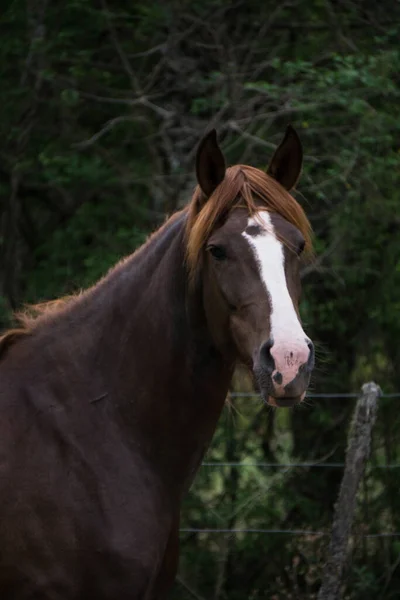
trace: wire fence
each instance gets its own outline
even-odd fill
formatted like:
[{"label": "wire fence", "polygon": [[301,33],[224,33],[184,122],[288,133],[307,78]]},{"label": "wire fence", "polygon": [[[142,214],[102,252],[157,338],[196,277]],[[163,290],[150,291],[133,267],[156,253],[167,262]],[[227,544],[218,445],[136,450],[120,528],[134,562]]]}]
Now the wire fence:
[{"label": "wire fence", "polygon": [[[258,534],[283,534],[297,536],[316,536],[314,537],[330,536],[332,532],[328,531],[294,530],[286,529],[261,529],[241,528],[235,529],[213,528],[181,528],[180,533],[192,533],[211,534],[215,533],[222,534],[234,535],[242,533],[251,534],[251,533]],[[365,534],[361,534],[360,537],[365,538],[377,538],[400,537],[400,532],[378,532],[380,533]]]},{"label": "wire fence", "polygon": [[[248,467],[271,468],[283,468],[287,469],[294,468],[344,468],[345,463],[331,463],[325,462],[314,463],[310,462],[294,463],[272,463],[254,462],[250,463],[242,462],[203,462],[201,466],[204,467]],[[380,465],[372,465],[368,467],[372,470],[383,470],[400,468],[400,463],[392,463],[394,464]]]},{"label": "wire fence", "polygon": [[[179,529],[182,534],[220,534],[225,535],[254,534],[286,535],[297,536],[324,537],[332,535],[330,531],[319,531],[296,529],[277,529],[255,528],[205,528],[187,527]],[[295,462],[291,463],[249,462],[222,462],[214,461],[210,462],[204,461],[200,466],[207,468],[243,468],[284,469],[288,470],[293,468],[306,469],[314,468],[335,469],[342,469],[346,466],[344,462]],[[309,393],[306,398],[321,399],[356,399],[360,397],[360,393]],[[400,532],[378,532],[374,533],[359,534],[360,538],[393,538],[400,537]],[[368,470],[394,470],[400,468],[400,463],[391,463],[384,465],[368,465]],[[256,399],[260,402],[260,397],[256,393],[242,392],[234,392],[229,394],[229,398],[243,398]],[[400,398],[400,392],[392,393],[381,393],[379,398]]]},{"label": "wire fence", "polygon": [[[336,399],[355,399],[360,397],[360,393],[307,393],[306,399]],[[229,394],[229,398],[249,398],[256,399],[262,401],[259,395],[255,393],[243,392],[233,392]],[[382,393],[379,398],[400,398],[400,392],[396,392],[392,393]]]}]

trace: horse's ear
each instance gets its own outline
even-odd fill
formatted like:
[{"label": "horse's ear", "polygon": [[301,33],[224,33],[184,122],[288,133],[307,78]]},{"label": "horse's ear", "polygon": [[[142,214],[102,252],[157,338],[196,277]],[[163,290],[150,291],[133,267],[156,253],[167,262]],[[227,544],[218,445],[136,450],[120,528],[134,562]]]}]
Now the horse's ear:
[{"label": "horse's ear", "polygon": [[299,179],[301,172],[303,157],[302,145],[299,136],[293,127],[289,125],[286,130],[285,136],[275,152],[267,169],[267,173],[279,182],[283,187],[289,191],[295,186]]},{"label": "horse's ear", "polygon": [[198,148],[196,158],[196,174],[198,183],[205,196],[209,198],[216,188],[224,179],[226,168],[224,156],[218,144],[216,130],[212,129],[201,141]]}]

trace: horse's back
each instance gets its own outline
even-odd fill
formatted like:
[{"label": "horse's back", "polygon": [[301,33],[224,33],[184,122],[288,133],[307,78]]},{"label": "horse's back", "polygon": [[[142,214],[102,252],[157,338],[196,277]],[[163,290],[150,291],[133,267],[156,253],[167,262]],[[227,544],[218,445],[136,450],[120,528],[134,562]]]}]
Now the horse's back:
[{"label": "horse's back", "polygon": [[145,598],[157,579],[171,527],[171,509],[166,504],[161,482],[142,457],[123,436],[114,417],[111,399],[92,403],[83,397],[68,398],[53,386],[50,378],[32,376],[31,370],[7,369],[2,364],[0,371],[0,594],[1,600],[40,598],[77,599],[95,597],[99,600],[111,598]]}]

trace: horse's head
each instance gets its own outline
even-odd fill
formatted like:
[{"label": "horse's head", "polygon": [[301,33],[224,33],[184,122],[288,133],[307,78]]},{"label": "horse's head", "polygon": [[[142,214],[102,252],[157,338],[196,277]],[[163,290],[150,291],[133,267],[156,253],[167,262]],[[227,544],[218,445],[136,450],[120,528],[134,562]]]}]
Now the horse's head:
[{"label": "horse's head", "polygon": [[218,347],[228,358],[238,358],[253,371],[255,382],[265,400],[273,406],[291,406],[304,398],[314,364],[313,345],[301,326],[298,309],[301,290],[299,267],[301,253],[311,248],[309,223],[302,209],[289,192],[299,179],[302,161],[302,147],[296,132],[289,127],[281,144],[276,151],[266,173],[248,166],[240,165],[226,169],[223,155],[218,145],[215,130],[208,134],[200,144],[197,155],[197,173],[198,185],[189,209],[187,231],[188,261],[192,282],[200,282],[208,325]]}]

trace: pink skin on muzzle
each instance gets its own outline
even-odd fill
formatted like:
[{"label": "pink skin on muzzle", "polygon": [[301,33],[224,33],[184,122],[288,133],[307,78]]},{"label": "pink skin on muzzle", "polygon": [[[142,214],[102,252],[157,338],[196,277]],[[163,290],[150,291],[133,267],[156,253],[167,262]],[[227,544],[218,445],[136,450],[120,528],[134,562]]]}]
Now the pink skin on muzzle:
[{"label": "pink skin on muzzle", "polygon": [[[274,396],[281,397],[285,395],[285,387],[292,382],[293,382],[299,373],[301,367],[307,365],[310,355],[310,349],[305,342],[299,341],[291,344],[277,343],[272,346],[270,352],[275,364],[275,368],[271,376],[274,387]],[[301,395],[304,397],[305,393]]]}]

